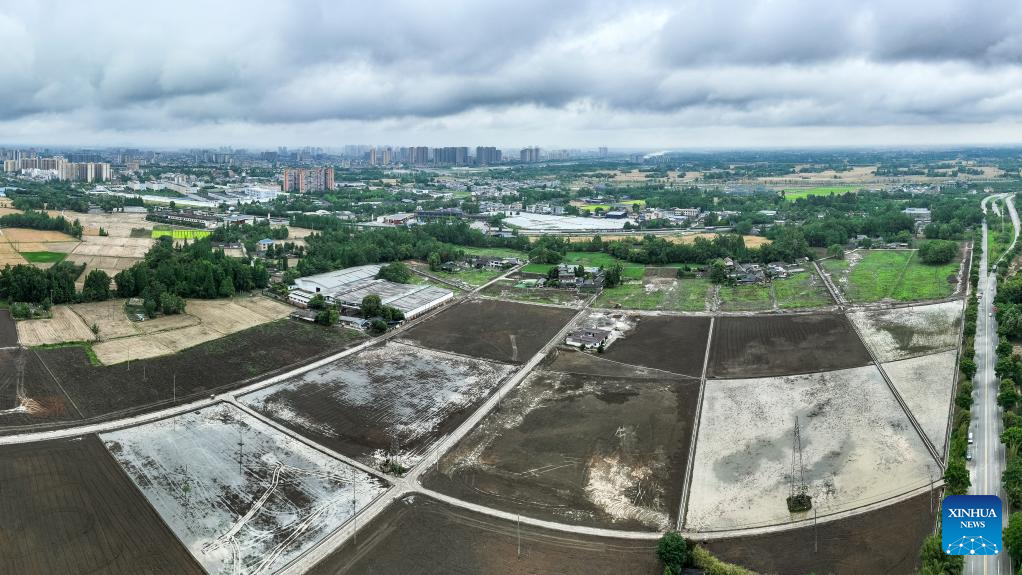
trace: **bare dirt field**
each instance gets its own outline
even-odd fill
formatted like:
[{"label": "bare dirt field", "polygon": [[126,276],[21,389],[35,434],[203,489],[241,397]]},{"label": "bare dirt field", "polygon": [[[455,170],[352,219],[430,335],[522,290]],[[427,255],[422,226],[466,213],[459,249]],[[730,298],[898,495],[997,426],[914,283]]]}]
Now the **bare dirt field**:
[{"label": "bare dirt field", "polygon": [[8,241],[13,243],[24,242],[72,242],[77,243],[76,238],[62,232],[50,230],[42,230],[19,228],[4,228],[3,235]]},{"label": "bare dirt field", "polygon": [[245,396],[240,400],[262,413],[332,449],[370,465],[381,465],[389,456],[409,467],[420,459],[432,441],[456,428],[515,368],[510,365],[490,362],[393,342],[388,342]]},{"label": "bare dirt field", "polygon": [[16,323],[21,345],[32,346],[77,341],[92,341],[96,338],[89,326],[67,305],[58,305],[51,308],[52,318],[45,319],[23,320]]},{"label": "bare dirt field", "polygon": [[83,242],[76,247],[69,255],[67,260],[79,265],[87,266],[79,280],[84,282],[84,277],[94,269],[102,270],[112,277],[118,272],[128,268],[140,261],[154,242],[152,238],[132,238],[124,235],[118,236],[85,236]]},{"label": "bare dirt field", "polygon": [[126,238],[131,237],[131,229],[152,229],[155,224],[145,219],[146,213],[124,213],[117,212],[111,213],[80,214],[76,216],[84,227],[84,235],[99,237],[99,229],[102,227],[110,237],[119,237]]},{"label": "bare dirt field", "polygon": [[357,540],[351,539],[312,569],[309,575],[352,575],[356,574],[399,575],[414,573],[440,573],[454,575],[494,574],[525,575],[557,573],[563,575],[591,575],[595,573],[609,573],[624,575],[658,575],[663,571],[655,555],[656,541],[620,540],[550,531],[489,517],[453,507],[421,495],[412,495],[396,501],[360,531]]},{"label": "bare dirt field", "polygon": [[653,368],[693,377],[701,377],[709,333],[710,317],[650,316],[635,316],[636,327],[609,346],[603,355],[608,359],[630,364]]},{"label": "bare dirt field", "polygon": [[71,421],[79,418],[80,414],[48,372],[35,351],[21,348],[9,348],[0,350],[0,426],[30,425],[40,423]]},{"label": "bare dirt field", "polygon": [[[99,418],[128,415],[171,405],[175,388],[177,400],[182,402],[209,395],[214,392],[238,387],[253,379],[292,369],[298,365],[358,344],[364,339],[359,332],[334,328],[329,329],[291,320],[280,320],[193,347],[173,355],[109,366],[91,366],[83,348],[77,347],[33,350],[46,366],[45,373],[51,373],[67,395],[62,398],[63,403],[77,406],[83,418]],[[5,426],[0,418],[0,433],[10,433],[22,430],[15,421]]]},{"label": "bare dirt field", "polygon": [[29,263],[20,254],[12,244],[2,237],[0,237],[0,266],[26,264]]},{"label": "bare dirt field", "polygon": [[936,516],[933,512],[940,497],[939,492],[932,495],[924,494],[893,505],[852,517],[803,528],[756,536],[709,541],[705,546],[722,560],[738,564],[762,573],[856,575],[865,574],[908,575],[916,573],[919,551],[924,539],[933,532]]},{"label": "bare dirt field", "polygon": [[762,377],[815,372],[863,366],[872,363],[868,353],[844,315],[819,313],[821,314],[718,318],[715,324],[707,373],[712,378]]},{"label": "bare dirt field", "polygon": [[469,300],[450,307],[436,316],[410,329],[400,338],[425,347],[504,362],[524,363],[539,351],[575,314],[574,310],[486,299],[482,300]]},{"label": "bare dirt field", "polygon": [[352,515],[387,490],[385,483],[347,464],[337,461],[278,431],[231,405],[221,404],[172,418],[101,435],[102,441],[159,514],[207,572],[241,574],[274,573],[350,519]]},{"label": "bare dirt field", "polygon": [[[166,316],[142,322],[131,322],[122,310],[118,313],[117,306],[123,306],[124,300],[110,300],[118,303],[104,302],[100,304],[79,304],[83,306],[94,306],[81,310],[79,305],[74,307],[84,318],[98,317],[101,341],[95,344],[93,349],[100,360],[107,365],[169,354],[249,328],[286,317],[293,310],[289,306],[261,296],[239,296],[231,299],[205,300],[188,300],[185,314]],[[135,336],[127,337],[129,328],[135,331]]]},{"label": "bare dirt field", "polygon": [[5,309],[0,309],[0,348],[18,345],[18,334],[16,324],[9,311]]},{"label": "bare dirt field", "polygon": [[532,517],[571,523],[624,529],[665,530],[675,523],[685,474],[699,381],[663,378],[613,378],[539,371],[532,373],[477,428],[442,459],[436,471],[425,477],[424,485],[453,496]]},{"label": "bare dirt field", "polygon": [[936,448],[943,453],[952,399],[952,392],[957,361],[957,350],[953,350],[881,364],[890,379],[903,398],[907,406]]},{"label": "bare dirt field", "polygon": [[203,574],[202,570],[133,485],[95,436],[0,447],[0,483],[3,487],[0,499],[0,572],[14,574],[93,574],[132,575],[140,573],[157,574]]},{"label": "bare dirt field", "polygon": [[705,389],[685,526],[691,530],[707,531],[781,524],[806,515],[789,513],[784,499],[789,495],[794,420],[797,416],[801,429],[806,481],[815,512],[822,516],[874,503],[929,484],[931,477],[940,477],[940,470],[874,365],[846,370],[773,378],[707,381]]},{"label": "bare dirt field", "polygon": [[893,361],[957,348],[959,344],[964,301],[954,300],[936,304],[878,310],[862,310],[849,312],[848,317],[855,324],[866,343],[881,362]]}]

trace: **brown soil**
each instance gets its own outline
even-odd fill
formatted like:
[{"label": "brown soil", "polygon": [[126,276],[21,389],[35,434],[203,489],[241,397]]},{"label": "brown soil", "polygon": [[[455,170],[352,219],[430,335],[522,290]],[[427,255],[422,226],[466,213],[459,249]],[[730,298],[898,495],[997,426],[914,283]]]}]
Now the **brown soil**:
[{"label": "brown soil", "polygon": [[843,369],[867,365],[872,362],[867,351],[845,317],[838,314],[812,314],[751,317],[722,317],[717,320],[713,334],[707,375],[712,378],[744,378],[767,377]]},{"label": "brown soil", "polygon": [[[738,564],[762,573],[855,575],[864,573],[894,575],[915,573],[920,548],[924,538],[933,532],[936,515],[930,513],[931,495],[924,494],[900,503],[846,519],[819,524],[816,530],[812,527],[764,535],[707,542],[707,548],[722,560]],[[940,495],[935,492],[933,505],[936,509]]]},{"label": "brown soil", "polygon": [[525,363],[541,349],[575,314],[574,310],[486,299],[482,300],[469,300],[449,308],[438,315],[408,330],[401,338],[426,347],[477,357],[512,363]]},{"label": "brown soil", "polygon": [[595,573],[612,573],[622,575],[657,575],[663,571],[655,556],[656,541],[635,541],[592,537],[545,530],[485,516],[450,506],[421,495],[406,497],[394,503],[358,533],[357,543],[351,538],[340,548],[309,571],[310,575],[347,575],[351,574],[402,575],[413,573],[441,573],[453,575],[483,574],[526,575],[556,573],[564,575],[591,575]]},{"label": "brown soil", "polygon": [[0,572],[24,574],[138,574],[202,574],[202,570],[141,495],[95,436],[74,439],[0,447]]},{"label": "brown soil", "polygon": [[9,311],[0,309],[0,347],[5,347],[16,346],[18,343],[18,336],[15,322],[12,317]]},{"label": "brown soil", "polygon": [[499,409],[487,416],[477,428],[441,460],[437,470],[424,477],[425,486],[470,501],[537,518],[602,527],[657,530],[675,523],[686,469],[699,381],[687,380],[611,378],[539,371],[533,374],[503,401]]},{"label": "brown soil", "polygon": [[644,366],[694,377],[701,377],[710,323],[710,317],[637,316],[638,325],[623,338],[616,341],[603,354],[606,358],[629,364]]},{"label": "brown soil", "polygon": [[[352,346],[362,341],[361,335],[349,330],[329,329],[292,320],[280,320],[211,341],[172,355],[108,366],[91,366],[83,347],[72,347],[36,350],[39,358],[67,394],[65,398],[74,403],[84,419],[119,417],[171,406],[175,391],[179,403],[242,386],[258,377],[266,377]],[[23,432],[24,428],[6,427],[0,433]]]}]

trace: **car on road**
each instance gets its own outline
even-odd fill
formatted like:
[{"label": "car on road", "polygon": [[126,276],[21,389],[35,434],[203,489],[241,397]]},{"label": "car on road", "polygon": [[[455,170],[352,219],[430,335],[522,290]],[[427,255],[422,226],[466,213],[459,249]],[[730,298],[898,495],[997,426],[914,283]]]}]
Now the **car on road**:
[{"label": "car on road", "polygon": [[967,461],[971,461],[973,458],[973,449],[971,446],[967,448],[966,459]]},{"label": "car on road", "polygon": [[968,444],[970,444],[970,445],[974,443],[974,436],[973,432],[970,431],[968,435]]}]

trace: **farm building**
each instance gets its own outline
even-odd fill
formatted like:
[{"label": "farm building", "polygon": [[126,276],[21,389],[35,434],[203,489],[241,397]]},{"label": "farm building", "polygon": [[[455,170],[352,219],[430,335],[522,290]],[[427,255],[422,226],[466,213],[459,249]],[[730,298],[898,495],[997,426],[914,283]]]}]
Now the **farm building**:
[{"label": "farm building", "polygon": [[566,338],[565,343],[568,345],[584,349],[593,348],[597,348],[601,345],[606,345],[611,332],[607,330],[592,328],[587,329],[582,329],[571,332]]},{"label": "farm building", "polygon": [[307,306],[310,299],[317,294],[322,294],[327,303],[340,305],[343,310],[356,310],[366,295],[376,295],[380,297],[381,303],[401,310],[407,319],[411,319],[452,299],[454,295],[452,291],[429,285],[399,284],[377,278],[381,265],[366,265],[339,270],[296,279],[289,292],[289,299],[292,303],[301,307]]}]

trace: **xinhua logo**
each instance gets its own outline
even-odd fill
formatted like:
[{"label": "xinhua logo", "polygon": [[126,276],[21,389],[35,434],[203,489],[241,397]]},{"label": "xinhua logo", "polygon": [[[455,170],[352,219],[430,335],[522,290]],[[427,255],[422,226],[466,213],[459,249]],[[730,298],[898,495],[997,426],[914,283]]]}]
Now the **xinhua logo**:
[{"label": "xinhua logo", "polygon": [[998,555],[1002,548],[1002,504],[999,497],[987,495],[957,495],[947,497],[943,502],[942,537],[942,545],[945,552],[952,555]]}]

